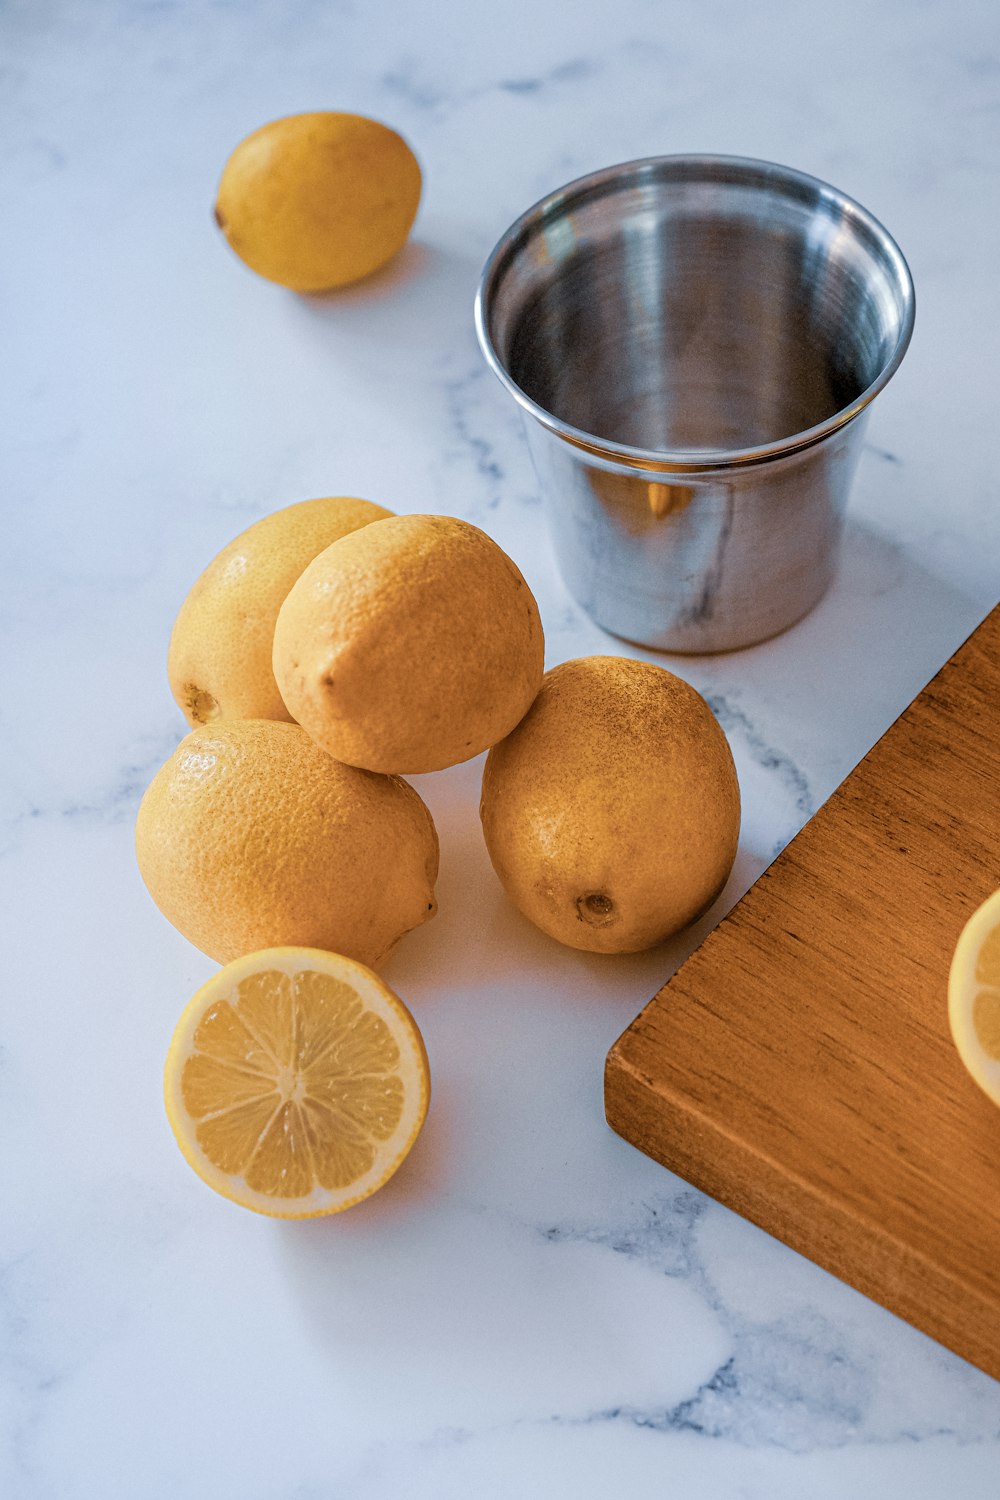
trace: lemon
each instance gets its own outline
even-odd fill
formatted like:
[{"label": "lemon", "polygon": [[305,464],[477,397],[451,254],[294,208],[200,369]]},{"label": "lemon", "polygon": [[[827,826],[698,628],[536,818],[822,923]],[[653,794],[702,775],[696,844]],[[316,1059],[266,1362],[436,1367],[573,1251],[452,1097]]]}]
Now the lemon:
[{"label": "lemon", "polygon": [[168,652],[168,674],[171,690],[189,723],[195,725],[219,718],[267,718],[290,721],[291,717],[278,691],[271,665],[274,626],[281,603],[306,565],[331,542],[392,512],[367,500],[350,497],[326,497],[297,502],[260,519],[228,544],[203,571],[184,600],[173,629]]},{"label": "lemon", "polygon": [[421,169],[410,147],[394,130],[375,120],[351,113],[320,111],[289,116],[264,125],[240,143],[227,161],[219,185],[215,215],[231,247],[249,267],[265,278],[300,292],[327,290],[357,281],[387,263],[405,243],[417,212],[422,186]]},{"label": "lemon", "polygon": [[609,953],[638,951],[654,946],[685,926],[708,907],[724,886],[736,854],[740,821],[739,782],[726,738],[704,699],[688,683],[659,666],[620,657],[589,657],[566,662],[548,671],[534,704],[516,729],[489,752],[484,771],[480,812],[488,851],[499,878],[518,909],[546,933],[572,948]]},{"label": "lemon", "polygon": [[183,1012],[170,1044],[165,1070],[165,1101],[169,1122],[186,1160],[212,1189],[247,1208],[277,1217],[302,1218],[339,1212],[373,1194],[394,1174],[416,1141],[431,1097],[429,1067],[419,1028],[400,999],[366,967],[336,954],[307,948],[279,947],[247,955],[227,965],[200,989]]},{"label": "lemon", "polygon": [[951,1033],[961,1059],[974,1080],[996,1104],[1000,1104],[1000,893],[999,889],[983,903],[969,919],[958,940],[950,969],[948,987],[948,1008]]},{"label": "lemon", "polygon": [[375,775],[335,762],[296,725],[266,720],[233,720],[202,726],[188,734],[151,783],[140,805],[136,826],[136,849],[140,872],[150,894],[168,920],[201,950],[222,963],[263,947],[299,945],[333,950],[370,965],[377,963],[403,934],[434,916],[439,847],[431,815],[417,793],[401,779]]},{"label": "lemon", "polygon": [[306,567],[282,604],[275,629],[273,665],[280,692],[293,718],[335,759],[375,771],[403,774],[438,770],[473,757],[508,733],[528,710],[542,679],[544,646],[536,600],[515,564],[484,532],[466,522],[445,516],[409,515],[377,521],[332,544]]}]

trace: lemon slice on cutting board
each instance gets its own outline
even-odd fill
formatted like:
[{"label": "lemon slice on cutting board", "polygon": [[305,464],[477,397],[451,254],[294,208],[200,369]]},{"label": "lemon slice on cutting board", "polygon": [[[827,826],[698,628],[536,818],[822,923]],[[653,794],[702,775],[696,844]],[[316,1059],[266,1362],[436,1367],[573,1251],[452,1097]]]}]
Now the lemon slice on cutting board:
[{"label": "lemon slice on cutting board", "polygon": [[994,1102],[1000,1105],[1000,893],[999,889],[981,905],[968,921],[959,938],[950,969],[948,990],[949,1020],[953,1038],[962,1060],[972,1077]]},{"label": "lemon slice on cutting board", "polygon": [[303,1218],[339,1212],[371,1195],[393,1175],[414,1144],[426,1114],[430,1093],[429,1065],[419,1029],[403,1003],[371,970],[351,959],[312,948],[280,947],[253,952],[229,963],[196,993],[181,1016],[170,1045],[165,1068],[165,1103],[170,1124],[186,1160],[210,1187],[247,1208],[276,1217]]}]

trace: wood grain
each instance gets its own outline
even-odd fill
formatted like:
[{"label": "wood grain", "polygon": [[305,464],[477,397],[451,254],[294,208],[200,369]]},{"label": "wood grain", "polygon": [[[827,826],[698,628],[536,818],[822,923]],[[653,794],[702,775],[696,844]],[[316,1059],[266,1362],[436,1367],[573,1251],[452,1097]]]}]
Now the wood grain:
[{"label": "wood grain", "polygon": [[643,1011],[609,1052],[605,1077],[606,1118],[616,1131],[681,1175],[1000,1379],[1000,1112],[967,1076],[949,1036],[946,1001],[947,974],[955,942],[968,916],[1000,882],[1000,606],[958,651],[722,923]]}]

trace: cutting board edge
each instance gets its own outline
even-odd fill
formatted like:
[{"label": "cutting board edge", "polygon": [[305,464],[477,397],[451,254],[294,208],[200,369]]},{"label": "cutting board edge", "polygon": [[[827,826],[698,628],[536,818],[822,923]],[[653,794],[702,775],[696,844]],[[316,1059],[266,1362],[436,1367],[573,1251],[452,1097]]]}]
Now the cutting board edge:
[{"label": "cutting board edge", "polygon": [[[605,1112],[608,1126],[628,1142],[688,1182],[992,1376],[1000,1381],[1000,1299],[990,1300],[891,1237],[831,1196],[783,1171],[779,1163],[764,1158],[691,1107],[687,1101],[656,1087],[648,1075],[624,1055],[631,1034],[627,1030],[607,1054],[604,1083]],[[849,1263],[837,1254],[844,1224],[850,1224],[855,1252]],[[910,1289],[921,1282],[934,1285],[934,1294],[921,1298]],[[977,1332],[993,1327],[995,1339]],[[742,1192],[732,1190],[738,1180],[746,1184]],[[906,1274],[892,1275],[905,1262]]]}]

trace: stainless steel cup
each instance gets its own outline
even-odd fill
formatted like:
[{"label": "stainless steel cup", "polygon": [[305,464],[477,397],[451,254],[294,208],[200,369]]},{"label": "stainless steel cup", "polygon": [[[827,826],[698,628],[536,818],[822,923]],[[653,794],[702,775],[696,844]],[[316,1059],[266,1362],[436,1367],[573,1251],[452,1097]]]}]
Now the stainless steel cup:
[{"label": "stainless steel cup", "polygon": [[555,549],[567,586],[591,616],[612,633],[647,646],[681,652],[710,652],[749,645],[787,628],[818,602],[833,576],[846,503],[870,404],[902,361],[914,324],[914,292],[907,264],[894,240],[864,208],[831,186],[789,168],[746,158],[667,155],[606,168],[553,192],[515,222],[489,256],[475,303],[476,327],[485,358],[525,413],[529,443],[548,506]]}]

